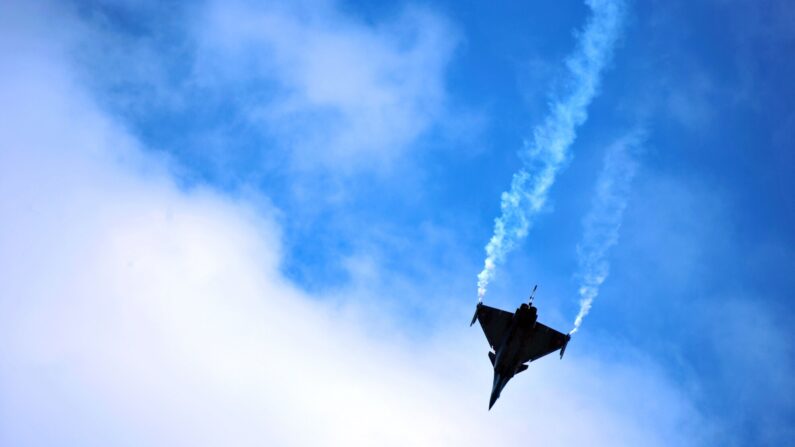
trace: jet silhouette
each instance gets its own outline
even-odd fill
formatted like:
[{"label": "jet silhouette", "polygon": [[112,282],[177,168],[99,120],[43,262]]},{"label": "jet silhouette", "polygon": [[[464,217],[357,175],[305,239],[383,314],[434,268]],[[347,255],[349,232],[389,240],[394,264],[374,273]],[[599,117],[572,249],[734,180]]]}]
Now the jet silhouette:
[{"label": "jet silhouette", "polygon": [[527,369],[528,363],[560,349],[561,360],[571,337],[537,322],[537,308],[532,304],[537,285],[533,289],[528,303],[524,303],[513,313],[478,303],[470,326],[478,320],[492,349],[488,355],[494,369],[494,380],[489,405],[489,411],[500,395],[507,382],[517,374]]}]

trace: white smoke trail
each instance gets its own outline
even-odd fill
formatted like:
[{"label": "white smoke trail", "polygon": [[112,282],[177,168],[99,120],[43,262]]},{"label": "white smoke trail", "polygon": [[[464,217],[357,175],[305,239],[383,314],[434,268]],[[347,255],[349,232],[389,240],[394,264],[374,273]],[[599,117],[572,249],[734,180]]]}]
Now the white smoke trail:
[{"label": "white smoke trail", "polygon": [[613,144],[608,150],[605,157],[602,170],[597,181],[595,194],[590,209],[583,222],[584,230],[583,239],[577,248],[580,284],[579,290],[580,300],[580,310],[576,317],[572,334],[578,331],[584,318],[589,312],[602,284],[608,276],[609,268],[607,258],[608,250],[617,243],[632,180],[637,170],[637,164],[631,152],[641,144],[643,138],[641,132],[635,132]]},{"label": "white smoke trail", "polygon": [[510,190],[501,195],[501,216],[495,219],[494,234],[486,246],[486,257],[483,270],[478,274],[478,297],[481,301],[494,274],[496,266],[526,235],[532,223],[530,219],[542,209],[546,201],[548,192],[558,172],[570,157],[568,151],[576,136],[576,128],[587,120],[587,108],[597,92],[601,73],[610,59],[624,17],[624,2],[620,0],[586,0],[592,13],[583,32],[579,34],[576,51],[565,60],[568,71],[564,93],[551,101],[549,113],[542,124],[534,129],[532,142],[528,142],[520,154],[524,165],[512,178]]}]

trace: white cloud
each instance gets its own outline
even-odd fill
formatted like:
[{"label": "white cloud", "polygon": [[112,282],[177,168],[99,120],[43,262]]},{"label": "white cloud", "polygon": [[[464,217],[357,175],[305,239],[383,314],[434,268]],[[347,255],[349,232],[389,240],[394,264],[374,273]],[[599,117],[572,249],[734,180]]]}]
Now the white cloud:
[{"label": "white cloud", "polygon": [[278,228],[247,204],[205,189],[179,190],[160,161],[144,155],[135,140],[99,110],[72,79],[60,42],[69,42],[67,34],[57,35],[40,11],[17,13],[12,25],[0,27],[3,72],[0,93],[0,245],[0,445],[475,445],[524,442],[561,445],[685,445],[698,443],[703,421],[686,396],[646,359],[631,352],[609,362],[585,356],[572,347],[565,362],[544,359],[513,381],[492,413],[486,412],[490,378],[482,335],[456,320],[420,343],[395,334],[372,333],[362,321],[292,286],[278,271],[280,255]]},{"label": "white cloud", "polygon": [[230,82],[250,82],[271,83],[272,91],[248,102],[249,118],[275,136],[291,151],[298,168],[330,167],[341,172],[384,169],[409,150],[411,145],[445,113],[445,69],[458,42],[457,32],[444,19],[424,9],[407,8],[395,18],[370,24],[339,12],[334,2],[284,2],[255,6],[245,2],[213,2],[196,25],[198,43],[196,74],[199,83]]}]

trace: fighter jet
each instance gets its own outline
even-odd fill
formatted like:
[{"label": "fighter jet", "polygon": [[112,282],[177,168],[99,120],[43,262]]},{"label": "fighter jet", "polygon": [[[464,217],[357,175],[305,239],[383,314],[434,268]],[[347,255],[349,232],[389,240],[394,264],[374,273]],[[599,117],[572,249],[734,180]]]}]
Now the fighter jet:
[{"label": "fighter jet", "polygon": [[537,322],[537,308],[532,305],[537,285],[533,289],[528,303],[524,303],[513,313],[478,303],[470,326],[479,321],[492,350],[487,354],[494,368],[494,380],[489,405],[489,411],[500,395],[507,382],[515,375],[527,369],[527,362],[531,362],[560,349],[561,360],[570,339],[570,334],[564,334]]}]

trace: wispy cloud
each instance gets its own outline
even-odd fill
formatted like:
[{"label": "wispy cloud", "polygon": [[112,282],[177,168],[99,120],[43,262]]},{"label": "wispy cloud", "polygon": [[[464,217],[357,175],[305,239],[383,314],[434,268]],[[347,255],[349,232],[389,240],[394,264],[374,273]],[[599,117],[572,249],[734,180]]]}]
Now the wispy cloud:
[{"label": "wispy cloud", "polygon": [[603,167],[597,181],[595,192],[590,209],[583,222],[584,231],[582,239],[577,248],[579,270],[577,275],[580,281],[579,293],[580,297],[580,309],[575,319],[574,327],[571,333],[578,331],[584,318],[588,314],[601,286],[609,274],[608,252],[618,242],[620,230],[632,182],[637,170],[637,162],[633,153],[637,151],[643,140],[642,132],[636,131],[615,143],[608,149],[603,162]]},{"label": "wispy cloud", "polygon": [[238,2],[212,2],[194,28],[198,46],[196,73],[198,82],[259,85],[244,103],[251,124],[262,128],[291,153],[294,164],[300,168],[332,168],[339,172],[384,169],[411,149],[413,143],[444,114],[446,97],[444,81],[445,70],[460,39],[454,27],[440,16],[422,8],[406,8],[392,18],[370,24],[340,12],[333,2],[288,2],[259,6]]},{"label": "wispy cloud", "polygon": [[[81,52],[92,72],[90,76],[120,115],[134,117],[147,135],[168,135],[171,148],[217,169],[230,164],[326,173],[344,177],[366,172],[385,174],[420,147],[414,144],[433,129],[443,128],[450,121],[446,80],[447,68],[461,39],[455,26],[430,8],[408,5],[375,20],[367,20],[350,12],[336,1],[314,0],[258,2],[213,0],[189,7],[128,5],[121,7],[101,3],[84,6],[91,33],[84,41]],[[153,116],[180,122],[182,135],[164,127]],[[141,22],[140,28],[127,26],[125,13]]]},{"label": "wispy cloud", "polygon": [[495,221],[494,233],[486,247],[486,257],[483,270],[478,274],[478,297],[482,299],[493,276],[496,268],[527,234],[533,222],[533,218],[543,209],[550,189],[558,173],[570,158],[569,148],[575,139],[577,127],[587,120],[587,108],[597,93],[603,69],[610,60],[614,45],[620,33],[625,12],[623,1],[596,0],[587,2],[592,14],[578,40],[576,50],[567,60],[568,77],[565,81],[566,90],[551,102],[549,114],[541,125],[534,129],[532,141],[528,142],[520,153],[524,166],[513,176],[510,189],[501,195],[501,215]]}]

